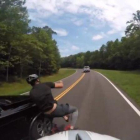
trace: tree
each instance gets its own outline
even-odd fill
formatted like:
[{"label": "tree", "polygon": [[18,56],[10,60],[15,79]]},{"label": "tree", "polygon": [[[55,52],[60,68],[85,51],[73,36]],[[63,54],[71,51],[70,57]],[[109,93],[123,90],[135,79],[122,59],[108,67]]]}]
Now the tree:
[{"label": "tree", "polygon": [[77,68],[83,68],[84,66],[84,56],[83,55],[78,57],[77,56],[76,63]]},{"label": "tree", "polygon": [[139,10],[135,13],[137,14],[133,13],[133,19],[127,22],[127,24],[129,24],[126,28],[125,34],[127,35],[125,36],[130,36],[136,32],[136,31],[140,30],[140,10]]},{"label": "tree", "polygon": [[87,51],[85,54],[84,61],[84,65],[90,65],[90,61],[89,63],[90,60],[90,58],[91,54],[90,51]]},{"label": "tree", "polygon": [[24,6],[25,2],[26,1],[20,0],[1,0],[0,3],[0,76],[6,75],[6,81],[9,81],[9,76],[13,76],[12,77],[16,76],[21,77],[28,74],[33,73],[37,73],[40,75],[46,74],[50,74],[58,71],[60,67],[60,56],[56,41],[52,38],[53,34],[57,34],[50,27],[46,26],[42,28],[38,27],[29,28],[29,24],[30,20],[28,19],[28,15],[26,7]]},{"label": "tree", "polygon": [[[45,52],[45,55],[47,56],[43,57],[44,60],[44,58],[47,60],[43,62],[41,57],[38,57],[39,58],[41,59],[36,60],[36,63],[38,63],[40,68],[41,64],[43,65],[43,67],[42,72],[47,74],[52,74],[50,73],[57,72],[59,70],[60,66],[59,67],[60,63],[60,57],[59,50],[58,50],[56,41],[52,39],[52,34],[55,34],[52,29],[46,26],[42,28],[34,27],[33,26],[32,33],[37,40],[42,43],[43,49],[42,47],[44,54]],[[41,56],[42,57],[42,55],[39,56]]]},{"label": "tree", "polygon": [[21,35],[28,32],[29,29],[28,24],[31,21],[28,18],[27,10],[26,9],[23,5],[24,5],[25,1],[19,0],[11,0],[13,1],[2,0],[0,6],[0,26],[2,26],[4,27],[2,33],[1,31],[0,36],[2,36],[1,42],[5,44],[5,49],[7,53],[5,57],[7,59],[6,62],[6,81],[8,81],[9,77],[9,69],[12,64],[10,61],[12,58],[11,54],[12,52],[12,48],[13,48],[12,44],[16,39],[20,38]]}]

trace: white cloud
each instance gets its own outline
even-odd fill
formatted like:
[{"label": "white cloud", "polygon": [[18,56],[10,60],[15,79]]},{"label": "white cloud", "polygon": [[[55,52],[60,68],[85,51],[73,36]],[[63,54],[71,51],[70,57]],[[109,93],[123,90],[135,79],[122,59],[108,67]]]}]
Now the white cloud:
[{"label": "white cloud", "polygon": [[[73,13],[73,14],[78,13],[78,8],[80,8],[76,5],[72,5],[72,4],[67,5],[63,4],[67,7],[64,7],[67,9],[64,9],[68,12]],[[67,1],[68,0],[66,0],[66,1]]]},{"label": "white cloud", "polygon": [[76,46],[73,45],[71,48],[71,49],[76,51],[79,50],[80,50],[80,48]]},{"label": "white cloud", "polygon": [[67,49],[63,49],[65,48],[61,49],[60,50],[61,53],[66,53],[70,51]]},{"label": "white cloud", "polygon": [[78,26],[82,25],[83,23],[83,22],[79,20],[80,21],[75,21],[74,24]]},{"label": "white cloud", "polygon": [[79,20],[75,18],[73,19],[72,20],[72,21],[75,25],[80,26],[84,23],[83,22],[82,20]]},{"label": "white cloud", "polygon": [[[34,11],[30,12],[30,17],[35,18],[33,19],[42,18],[46,18],[54,14],[59,16],[65,14],[65,13],[78,14],[86,14],[89,19],[97,20],[102,21],[108,24],[112,29],[120,32],[125,30],[126,25],[126,21],[130,20],[132,17],[132,13],[136,12],[136,10],[140,9],[139,0],[97,0],[58,0],[27,0],[26,3],[27,8]],[[76,24],[79,26],[81,23],[77,21]]]},{"label": "white cloud", "polygon": [[99,40],[103,38],[103,36],[101,35],[96,35],[94,36],[93,36],[92,40]]},{"label": "white cloud", "polygon": [[[80,49],[80,48],[74,45],[69,46],[70,45],[64,44],[66,45],[63,45],[68,47],[61,47],[63,46],[59,47],[59,51],[60,51],[62,57],[69,56],[69,55],[77,53]],[[71,44],[70,42],[69,44]]]},{"label": "white cloud", "polygon": [[68,34],[68,32],[66,30],[62,29],[52,29],[60,36],[67,36]]},{"label": "white cloud", "polygon": [[109,33],[109,35],[117,33],[117,31],[113,29],[107,32],[108,35]]},{"label": "white cloud", "polygon": [[95,35],[91,38],[93,39],[91,40],[99,40],[107,36],[105,34],[104,32],[99,33],[101,34]]}]

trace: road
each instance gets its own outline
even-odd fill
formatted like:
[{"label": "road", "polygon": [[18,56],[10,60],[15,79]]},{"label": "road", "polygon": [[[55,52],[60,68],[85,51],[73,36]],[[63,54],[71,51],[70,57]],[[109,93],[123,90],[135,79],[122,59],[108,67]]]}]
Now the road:
[{"label": "road", "polygon": [[[76,126],[81,130],[87,130],[92,131],[97,133],[109,135],[120,139],[123,140],[140,140],[140,117],[128,104],[122,97],[114,87],[102,76],[96,72],[92,71],[90,73],[86,73],[79,83],[78,83],[66,94],[61,98],[60,98],[58,102],[61,103],[68,103],[72,105],[77,107],[79,110],[79,118]],[[78,70],[76,73],[69,77],[63,80],[64,84],[64,88],[60,89],[56,89],[51,92],[53,92],[53,96],[56,97],[65,90],[69,87],[83,75],[82,70]],[[59,119],[55,119],[55,122],[60,126],[66,125],[65,124],[64,119],[60,118]],[[124,93],[124,94],[139,110],[139,107]]]}]

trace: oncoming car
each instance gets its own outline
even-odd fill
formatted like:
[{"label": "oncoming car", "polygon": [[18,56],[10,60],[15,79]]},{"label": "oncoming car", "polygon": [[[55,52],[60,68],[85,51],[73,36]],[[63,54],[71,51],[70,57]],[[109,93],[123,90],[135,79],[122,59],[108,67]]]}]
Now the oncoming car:
[{"label": "oncoming car", "polygon": [[83,71],[84,72],[90,72],[90,67],[88,66],[84,66]]}]

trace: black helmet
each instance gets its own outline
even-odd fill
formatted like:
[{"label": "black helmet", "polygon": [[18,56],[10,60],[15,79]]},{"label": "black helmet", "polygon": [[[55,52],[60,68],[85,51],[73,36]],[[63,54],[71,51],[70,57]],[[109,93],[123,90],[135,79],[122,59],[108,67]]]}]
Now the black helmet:
[{"label": "black helmet", "polygon": [[31,84],[32,86],[34,83],[39,77],[37,74],[33,74],[29,75],[26,79],[27,83]]}]

